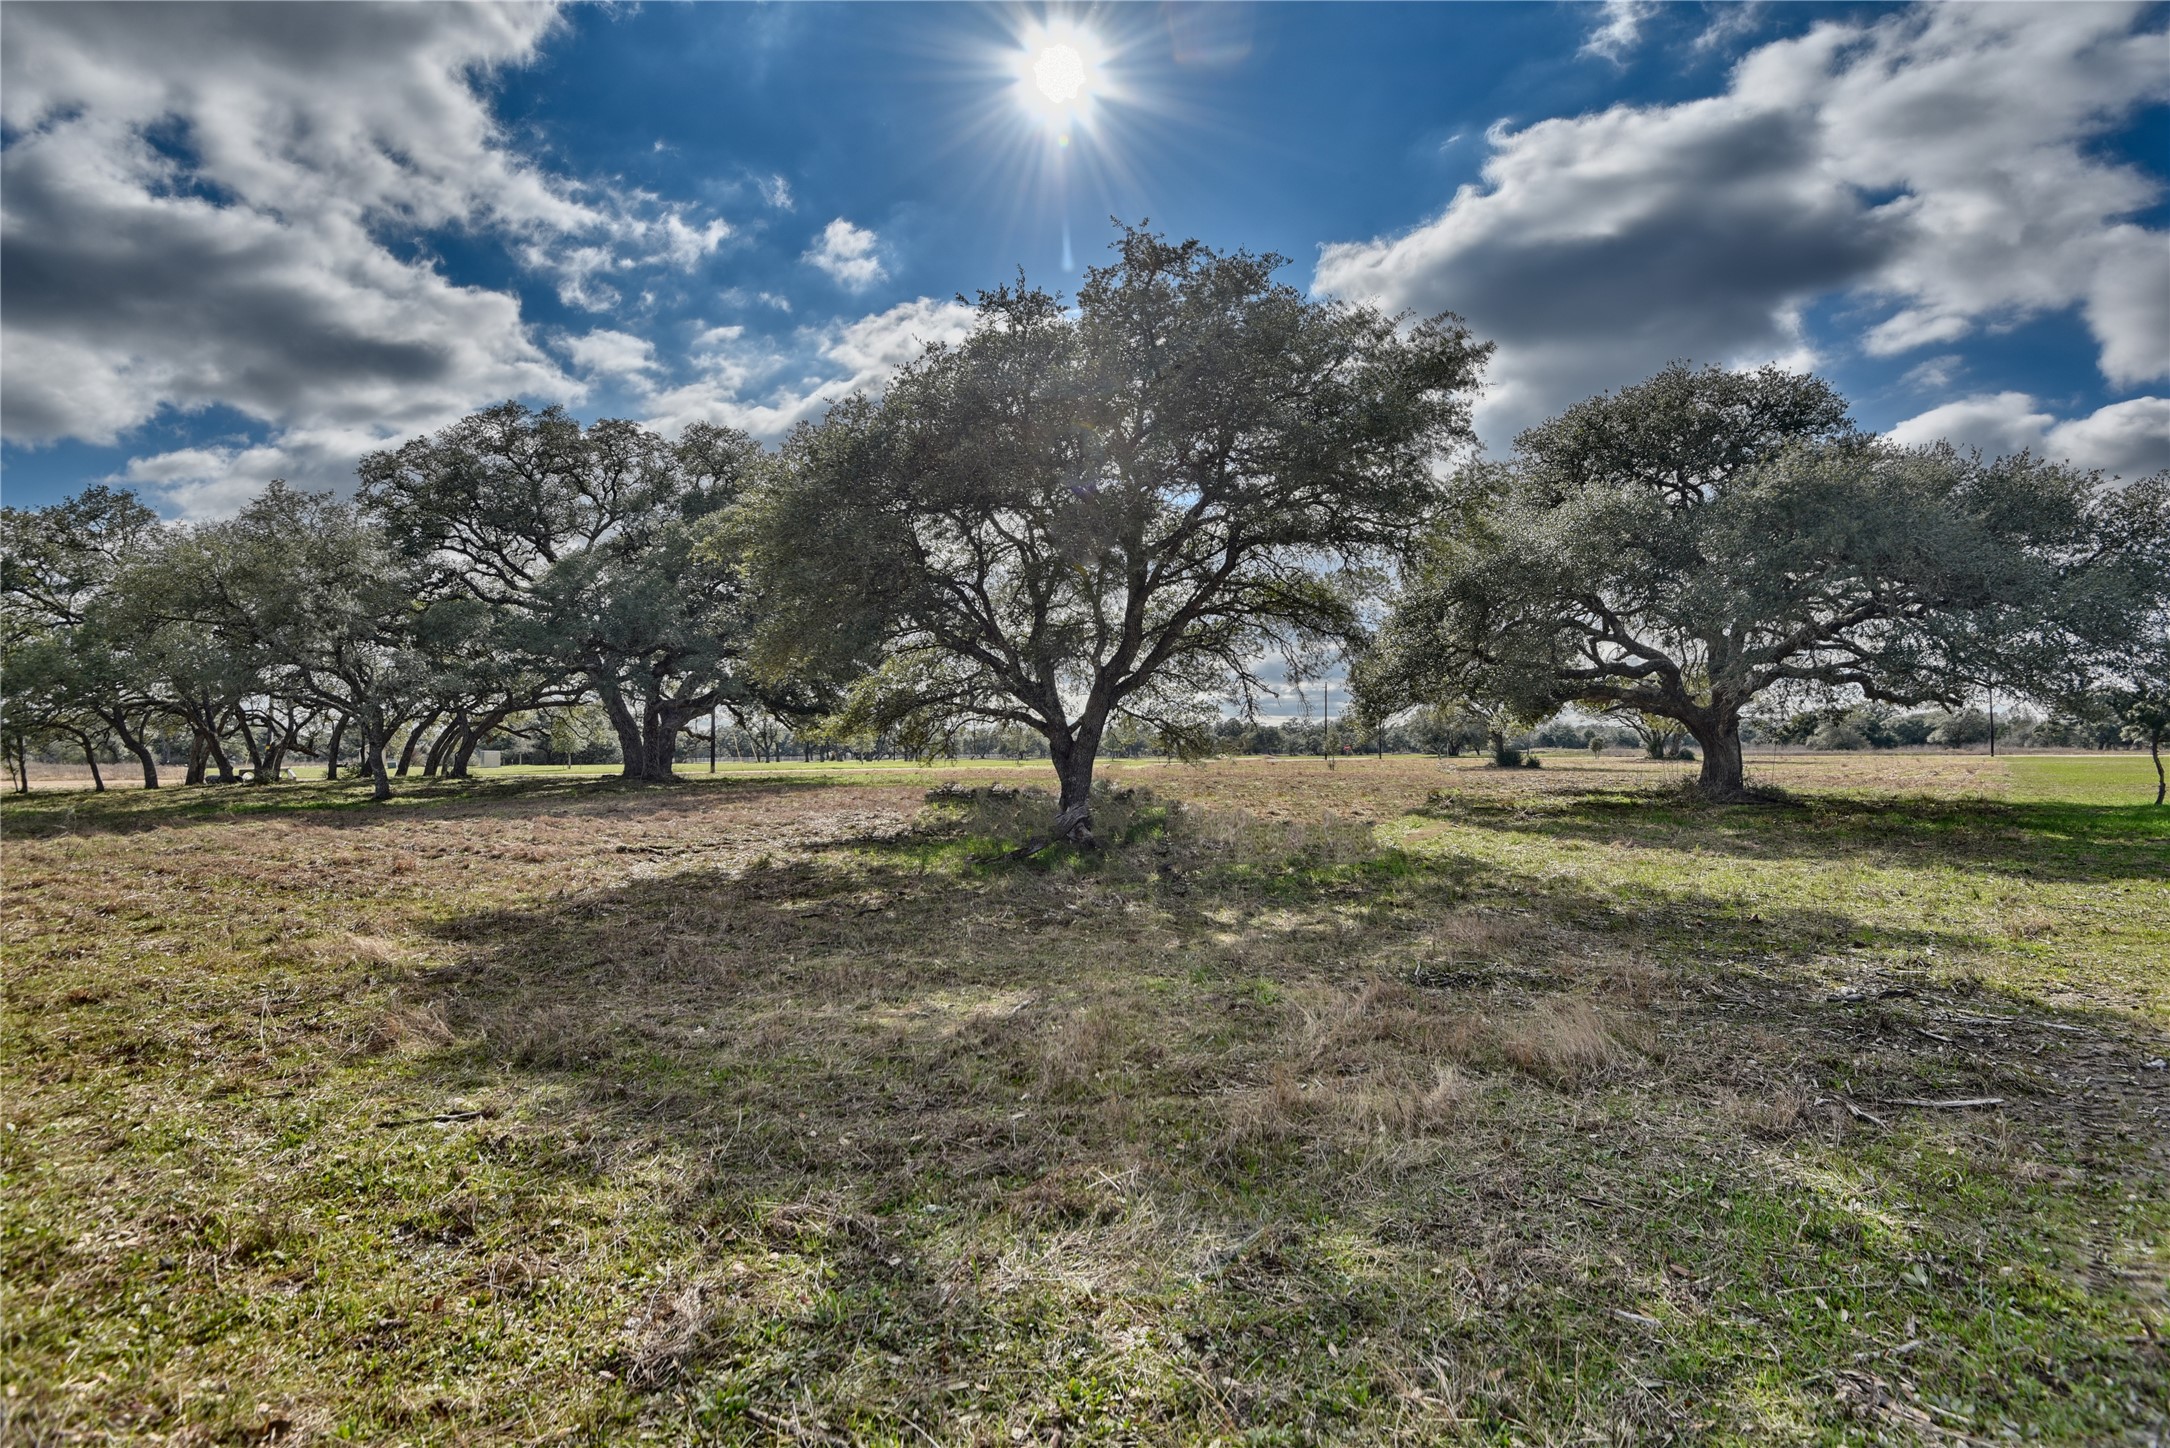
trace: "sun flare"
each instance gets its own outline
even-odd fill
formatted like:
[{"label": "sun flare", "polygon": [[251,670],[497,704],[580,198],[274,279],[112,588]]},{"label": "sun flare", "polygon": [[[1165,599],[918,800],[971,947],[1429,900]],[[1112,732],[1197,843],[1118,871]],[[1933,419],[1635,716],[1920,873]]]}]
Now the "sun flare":
[{"label": "sun flare", "polygon": [[1045,47],[1032,60],[1033,83],[1048,103],[1056,105],[1069,105],[1074,103],[1085,87],[1086,69],[1083,58],[1075,47],[1065,42],[1056,42]]},{"label": "sun flare", "polygon": [[1023,108],[1065,136],[1073,126],[1088,125],[1094,103],[1104,88],[1101,70],[1103,47],[1091,33],[1076,25],[1060,24],[1026,34],[1014,59],[1017,97]]}]

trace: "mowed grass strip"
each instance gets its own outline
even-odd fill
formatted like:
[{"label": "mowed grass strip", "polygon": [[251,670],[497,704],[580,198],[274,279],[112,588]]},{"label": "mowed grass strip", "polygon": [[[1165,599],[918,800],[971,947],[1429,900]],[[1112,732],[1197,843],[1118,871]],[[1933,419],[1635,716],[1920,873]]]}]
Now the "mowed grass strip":
[{"label": "mowed grass strip", "polygon": [[4,1124],[5,1428],[10,1441],[1472,1442],[2144,1441],[2170,1423],[2167,1321],[2170,837],[2162,812],[2021,789],[1974,758],[1897,760],[1881,794],[1861,758],[1784,762],[1790,804],[1708,809],[1677,793],[1678,768],[1580,756],[1528,772],[1390,759],[1119,766],[1104,826],[1128,842],[1104,857],[1006,858],[1045,802],[970,790],[1038,781],[1017,768],[776,772],[646,790],[550,777],[417,787],[385,809],[343,784],[33,797],[6,810],[7,1120]]}]

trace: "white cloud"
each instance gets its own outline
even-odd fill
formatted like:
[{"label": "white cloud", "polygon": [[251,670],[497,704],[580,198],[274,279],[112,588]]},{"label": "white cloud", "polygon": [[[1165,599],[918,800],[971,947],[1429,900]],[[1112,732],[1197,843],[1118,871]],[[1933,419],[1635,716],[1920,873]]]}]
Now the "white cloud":
[{"label": "white cloud", "polygon": [[2046,433],[2041,450],[2051,457],[2067,459],[2083,467],[2099,468],[2130,479],[2170,469],[2170,398],[2149,396],[2107,405],[2087,417],[2070,419],[2052,426]]},{"label": "white cloud", "polygon": [[1603,0],[1598,26],[1592,30],[1581,49],[1581,53],[1600,56],[1617,64],[1622,63],[1626,54],[1633,50],[1639,41],[1643,24],[1657,8],[1655,0]]},{"label": "white cloud", "polygon": [[2142,397],[2108,405],[2088,415],[2059,421],[2029,394],[2009,391],[1974,395],[1933,408],[1892,427],[1886,436],[1907,446],[1946,441],[1997,456],[2029,449],[2038,455],[2132,479],[2170,468],[2170,398]]},{"label": "white cloud", "polygon": [[379,427],[290,428],[271,441],[257,444],[215,443],[136,457],[107,481],[147,490],[188,520],[226,517],[241,508],[275,477],[312,489],[340,489],[352,485],[356,461],[364,452],[397,443],[403,434]]},{"label": "white cloud", "polygon": [[704,328],[694,339],[695,380],[650,394],[650,425],[671,434],[698,420],[738,427],[766,440],[778,440],[799,422],[820,416],[832,402],[856,392],[879,395],[893,376],[931,343],[956,343],[969,334],[977,313],[959,302],[918,298],[845,323],[800,332],[792,349],[747,334],[742,326]]},{"label": "white cloud", "polygon": [[884,278],[886,271],[876,251],[879,239],[873,231],[856,226],[844,218],[836,218],[824,228],[814,246],[805,253],[803,259],[825,273],[848,290],[859,291]]},{"label": "white cloud", "polygon": [[441,229],[493,236],[576,303],[594,306],[616,299],[608,279],[644,267],[692,268],[730,236],[730,226],[644,194],[616,192],[545,172],[520,154],[496,122],[486,94],[491,73],[531,61],[558,21],[548,5],[6,6],[0,16],[0,115],[11,135],[0,160],[6,438],[30,446],[67,436],[107,445],[165,411],[227,407],[273,430],[260,448],[193,448],[138,460],[143,481],[167,480],[180,498],[224,496],[199,470],[222,462],[241,475],[351,484],[353,455],[334,461],[325,449],[425,429],[504,396],[576,401],[583,390],[535,341],[512,293],[454,284],[414,242]]},{"label": "white cloud", "polygon": [[659,368],[653,345],[649,340],[625,332],[607,329],[594,329],[584,335],[567,339],[563,345],[564,352],[585,376],[625,380],[645,379]]},{"label": "white cloud", "polygon": [[1763,0],[1718,0],[1706,7],[1712,18],[1693,43],[1693,51],[1700,52],[1725,48],[1754,29],[1762,18]]},{"label": "white cloud", "polygon": [[1965,359],[1957,354],[1945,354],[1922,361],[1910,369],[1900,378],[1900,385],[1913,390],[1939,391],[1949,387],[1965,370]]},{"label": "white cloud", "polygon": [[1492,129],[1482,184],[1464,187],[1438,216],[1402,235],[1321,248],[1317,289],[1423,311],[1455,309],[1501,345],[1478,422],[1494,443],[1572,400],[1646,376],[1673,358],[1747,363],[1796,350],[1798,309],[1821,296],[1850,295],[1882,311],[1862,344],[1875,353],[1897,353],[2046,312],[2077,308],[2096,338],[2103,375],[2123,387],[2170,373],[2170,269],[2163,266],[2165,236],[2122,220],[2159,196],[2155,179],[2093,152],[2091,142],[2141,105],[2170,96],[2161,29],[2140,29],[2150,12],[2127,6],[1929,6],[1873,21],[1830,22],[1748,54],[1721,96]]},{"label": "white cloud", "polygon": [[794,196],[787,178],[779,174],[773,174],[756,182],[765,204],[775,210],[790,211],[795,207]]}]

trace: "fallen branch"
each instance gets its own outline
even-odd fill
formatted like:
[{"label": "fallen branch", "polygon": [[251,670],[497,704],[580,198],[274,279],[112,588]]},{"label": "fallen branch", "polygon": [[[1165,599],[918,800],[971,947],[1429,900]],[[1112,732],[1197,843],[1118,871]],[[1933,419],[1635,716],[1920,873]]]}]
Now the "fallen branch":
[{"label": "fallen branch", "polygon": [[484,1117],[493,1114],[485,1109],[464,1111],[406,1118],[380,1120],[373,1124],[381,1130],[417,1124],[441,1124]]},{"label": "fallen branch", "polygon": [[1932,1013],[1944,1019],[1976,1023],[1988,1023],[2023,1026],[2075,1035],[2098,1036],[2099,1032],[2091,1028],[2064,1024],[2020,1016],[1992,1015],[1937,1009],[1932,1009]]},{"label": "fallen branch", "polygon": [[1883,1119],[1865,1110],[1844,1096],[1818,1097],[1812,1104],[1818,1105],[1829,1104],[1839,1104],[1855,1119],[1887,1129],[1889,1124]]},{"label": "fallen branch", "polygon": [[1934,1109],[1967,1109],[1992,1107],[2004,1104],[2004,1098],[1983,1097],[1940,1100],[1917,1098],[1894,1098],[1880,1099],[1876,1104]]},{"label": "fallen branch", "polygon": [[796,1440],[848,1446],[851,1440],[821,1428],[802,1423],[794,1416],[788,1418],[751,1406],[744,1408],[745,1414],[780,1432],[788,1433]]}]

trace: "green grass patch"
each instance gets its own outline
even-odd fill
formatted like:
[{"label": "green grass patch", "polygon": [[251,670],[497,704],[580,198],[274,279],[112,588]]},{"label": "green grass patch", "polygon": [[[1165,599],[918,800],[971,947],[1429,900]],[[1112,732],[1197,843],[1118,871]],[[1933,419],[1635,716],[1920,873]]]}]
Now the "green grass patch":
[{"label": "green grass patch", "polygon": [[2008,759],[2013,799],[2119,806],[2151,806],[2158,781],[2151,758],[2145,752],[2117,752],[2081,755],[2016,755]]}]

